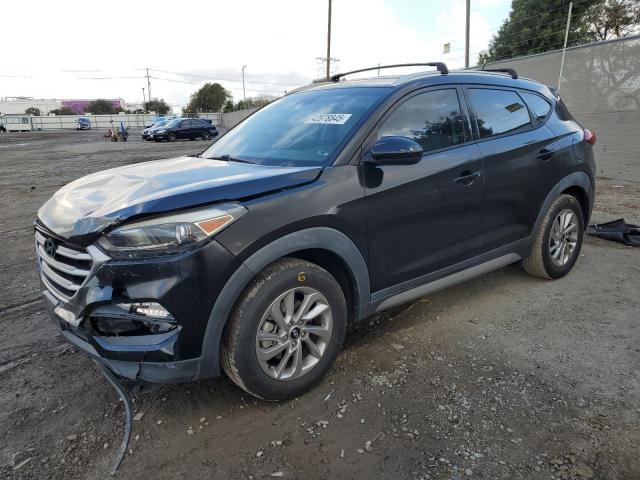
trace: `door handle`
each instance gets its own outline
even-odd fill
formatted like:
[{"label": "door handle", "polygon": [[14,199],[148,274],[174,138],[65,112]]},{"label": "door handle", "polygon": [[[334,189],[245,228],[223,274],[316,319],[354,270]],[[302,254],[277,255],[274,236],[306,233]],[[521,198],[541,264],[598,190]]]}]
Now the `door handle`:
[{"label": "door handle", "polygon": [[555,150],[550,150],[545,148],[545,149],[540,150],[538,154],[537,153],[537,158],[544,161],[551,159],[555,152]]},{"label": "door handle", "polygon": [[472,184],[475,180],[481,176],[481,171],[477,171],[473,172],[466,170],[461,173],[459,177],[455,179],[455,182],[466,186]]}]

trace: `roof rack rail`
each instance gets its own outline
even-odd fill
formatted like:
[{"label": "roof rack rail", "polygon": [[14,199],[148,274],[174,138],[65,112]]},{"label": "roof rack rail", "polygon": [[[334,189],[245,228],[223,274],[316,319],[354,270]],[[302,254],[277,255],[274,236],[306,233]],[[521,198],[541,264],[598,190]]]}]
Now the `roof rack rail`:
[{"label": "roof rack rail", "polygon": [[430,66],[434,67],[443,75],[450,73],[445,63],[441,62],[430,62],[428,63],[413,63],[401,64],[385,65],[372,67],[341,73],[336,74],[330,77],[332,82],[338,82],[342,77],[353,74],[368,71],[390,68],[402,67],[423,66]]},{"label": "roof rack rail", "polygon": [[518,76],[517,72],[513,69],[509,68],[489,69],[484,69],[483,67],[482,71],[493,72],[497,72],[509,74],[513,79],[518,79]]}]

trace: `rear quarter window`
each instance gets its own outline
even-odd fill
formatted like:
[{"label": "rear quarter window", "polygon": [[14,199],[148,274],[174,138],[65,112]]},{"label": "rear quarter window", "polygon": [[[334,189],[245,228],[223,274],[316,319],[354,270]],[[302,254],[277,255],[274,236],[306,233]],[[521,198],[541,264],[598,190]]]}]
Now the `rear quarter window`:
[{"label": "rear quarter window", "polygon": [[520,94],[535,117],[540,121],[544,120],[547,116],[551,109],[551,106],[549,102],[538,95],[524,92],[520,92]]},{"label": "rear quarter window", "polygon": [[521,97],[514,91],[470,88],[468,92],[471,107],[475,115],[480,137],[485,138],[510,133],[525,127],[531,126],[531,121],[528,110]]}]

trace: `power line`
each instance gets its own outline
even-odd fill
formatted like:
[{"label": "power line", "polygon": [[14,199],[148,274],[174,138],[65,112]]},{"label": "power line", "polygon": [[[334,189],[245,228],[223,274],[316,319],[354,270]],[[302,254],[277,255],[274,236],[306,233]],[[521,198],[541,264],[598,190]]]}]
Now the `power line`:
[{"label": "power line", "polygon": [[[181,76],[185,77],[189,77],[198,78],[205,80],[222,82],[237,83],[237,80],[233,80],[218,78],[211,76],[181,72],[171,71],[149,68],[150,71],[155,72]],[[280,85],[293,86],[298,84],[296,83],[288,83],[277,81],[271,81],[250,80],[247,75],[247,83],[251,83],[269,85]]]}]

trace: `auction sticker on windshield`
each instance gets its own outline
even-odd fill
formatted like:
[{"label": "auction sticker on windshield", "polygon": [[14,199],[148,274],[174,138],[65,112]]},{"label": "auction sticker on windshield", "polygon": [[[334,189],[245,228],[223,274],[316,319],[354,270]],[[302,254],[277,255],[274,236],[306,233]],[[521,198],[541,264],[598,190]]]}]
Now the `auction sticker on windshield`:
[{"label": "auction sticker on windshield", "polygon": [[341,113],[319,113],[313,115],[303,123],[310,124],[328,124],[341,125],[347,122],[352,115],[353,114]]}]

